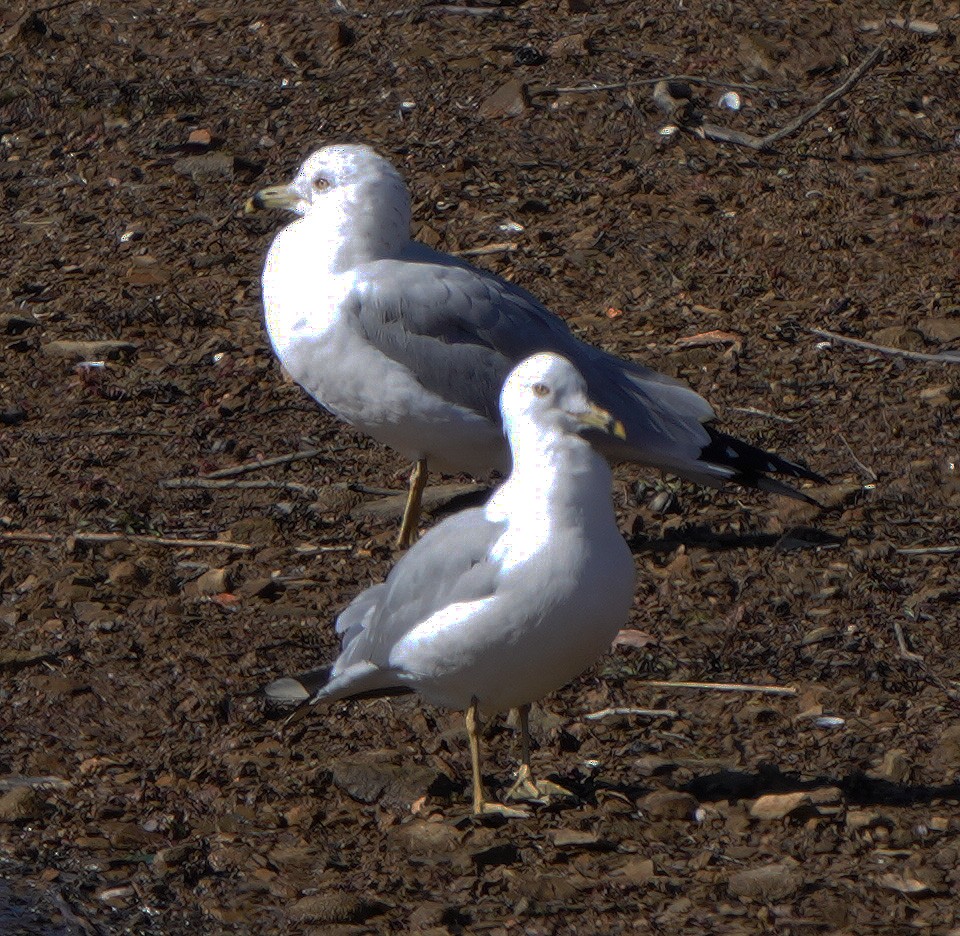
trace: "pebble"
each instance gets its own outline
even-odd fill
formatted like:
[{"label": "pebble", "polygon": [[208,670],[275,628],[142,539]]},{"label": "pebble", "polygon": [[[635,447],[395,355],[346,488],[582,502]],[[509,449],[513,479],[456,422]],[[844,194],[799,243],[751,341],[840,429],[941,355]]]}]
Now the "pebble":
[{"label": "pebble", "polygon": [[361,923],[371,917],[382,913],[389,907],[381,902],[369,900],[337,890],[332,890],[302,898],[294,903],[287,911],[288,916],[297,921],[325,924],[346,923]]},{"label": "pebble", "polygon": [[134,355],[138,350],[137,345],[127,341],[111,340],[55,340],[47,343],[43,346],[44,354],[85,362],[108,360],[113,360]]},{"label": "pebble", "polygon": [[191,597],[197,597],[221,594],[230,590],[230,572],[226,567],[207,570],[194,580],[186,584],[183,589],[184,595]]},{"label": "pebble", "polygon": [[408,805],[426,792],[437,778],[437,773],[429,768],[409,763],[400,764],[392,762],[390,754],[383,752],[369,752],[353,757],[336,759],[329,764],[333,784],[358,802],[370,804],[382,800],[400,805]]},{"label": "pebble", "polygon": [[733,874],[728,881],[728,887],[731,894],[747,899],[767,903],[775,903],[788,899],[799,891],[803,884],[803,877],[796,862],[791,859],[781,862],[748,869]]},{"label": "pebble", "polygon": [[0,797],[0,822],[12,822],[36,819],[42,814],[43,801],[32,788],[23,786],[10,789]]},{"label": "pebble", "polygon": [[655,791],[642,798],[638,804],[639,810],[652,820],[667,819],[692,819],[699,804],[695,797],[687,793],[676,791]]},{"label": "pebble", "polygon": [[754,818],[765,820],[783,819],[803,804],[810,802],[806,792],[795,792],[786,794],[773,794],[762,796],[753,803],[750,808],[750,815]]},{"label": "pebble", "polygon": [[479,109],[480,116],[488,118],[498,118],[520,116],[527,109],[528,103],[526,90],[523,84],[512,78],[502,85],[481,103]]},{"label": "pebble", "polygon": [[455,827],[446,823],[417,819],[403,824],[390,831],[390,839],[406,852],[410,854],[440,854],[453,851],[460,846],[463,836]]}]

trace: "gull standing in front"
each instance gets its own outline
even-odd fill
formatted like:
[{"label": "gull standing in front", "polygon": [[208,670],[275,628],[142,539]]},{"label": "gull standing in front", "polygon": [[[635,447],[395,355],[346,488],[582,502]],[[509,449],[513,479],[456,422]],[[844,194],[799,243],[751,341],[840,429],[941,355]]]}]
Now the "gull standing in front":
[{"label": "gull standing in front", "polygon": [[273,701],[300,704],[304,712],[315,703],[416,692],[428,703],[465,710],[472,765],[474,812],[521,816],[525,811],[487,800],[481,780],[478,716],[519,708],[522,746],[520,770],[510,796],[540,800],[563,789],[532,776],[527,715],[532,703],[577,677],[606,651],[631,610],[635,576],[632,556],[616,524],[611,495],[611,472],[607,461],[581,435],[584,431],[623,438],[623,424],[588,400],[585,381],[569,361],[555,354],[542,353],[525,360],[510,373],[501,395],[502,416],[513,457],[511,474],[485,506],[460,512],[432,528],[400,560],[383,582],[364,591],[337,617],[336,630],[342,637],[342,652],[332,664],[298,676],[278,679],[263,689]]},{"label": "gull standing in front", "polygon": [[247,202],[247,210],[272,207],[290,210],[300,216],[276,235],[267,255],[261,283],[266,325],[273,348],[286,372],[326,409],[415,462],[398,545],[407,545],[416,537],[422,493],[429,469],[478,475],[510,469],[510,459],[498,412],[499,392],[510,369],[532,353],[551,350],[568,358],[584,376],[591,397],[625,425],[625,440],[597,438],[595,443],[611,461],[633,461],[716,487],[730,481],[815,502],[767,472],[823,482],[818,474],[705,425],[716,417],[709,403],[685,384],[577,340],[561,320],[520,287],[410,239],[411,210],[408,190],[395,168],[366,145],[332,145],[310,155],[291,184],[262,189]]}]

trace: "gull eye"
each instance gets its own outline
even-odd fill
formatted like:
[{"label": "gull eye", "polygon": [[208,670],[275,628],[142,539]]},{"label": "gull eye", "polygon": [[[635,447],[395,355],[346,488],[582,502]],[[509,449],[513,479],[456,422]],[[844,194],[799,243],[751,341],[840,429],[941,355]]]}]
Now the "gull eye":
[{"label": "gull eye", "polygon": [[549,387],[542,383],[537,383],[532,386],[532,390],[534,394],[538,397],[544,397],[548,395],[549,391]]},{"label": "gull eye", "polygon": [[315,191],[320,192],[324,191],[330,187],[330,182],[325,178],[321,176],[317,176],[312,180],[312,184]]}]

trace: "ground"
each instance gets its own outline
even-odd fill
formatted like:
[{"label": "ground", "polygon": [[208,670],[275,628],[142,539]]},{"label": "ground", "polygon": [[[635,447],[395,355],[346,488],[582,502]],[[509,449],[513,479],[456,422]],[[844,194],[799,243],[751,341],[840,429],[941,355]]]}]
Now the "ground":
[{"label": "ground", "polygon": [[[416,2],[69,2],[37,8],[21,3],[0,13],[0,239],[3,243],[0,509],[0,932],[36,934],[361,933],[960,933],[960,657],[960,367],[835,343],[811,328],[933,356],[960,346],[958,4],[881,2],[517,2],[468,10]],[[287,730],[248,691],[335,653],[332,616],[394,563],[396,519],[376,501],[379,489],[402,490],[409,465],[319,410],[275,365],[260,321],[259,266],[281,217],[241,213],[255,188],[285,179],[319,143],[365,140],[395,161],[411,185],[418,236],[510,278],[543,299],[587,340],[684,378],[714,404],[722,427],[826,474],[822,510],[766,494],[708,491],[620,466],[614,501],[637,562],[639,586],[626,640],[596,667],[536,709],[534,766],[579,795],[510,822],[471,819],[462,717],[403,699],[337,705]],[[696,135],[696,120],[761,136],[784,126],[837,87],[882,42],[881,56],[848,92],[767,152]],[[516,731],[498,720],[485,738],[487,781],[502,793],[515,767]],[[687,74],[692,100],[671,116],[653,102],[654,79]],[[212,472],[305,449],[319,454],[210,482]],[[725,692],[667,685],[693,681],[779,687],[779,693]],[[228,545],[188,547],[169,539],[229,540]],[[728,90],[740,94],[740,111],[718,106]]]}]

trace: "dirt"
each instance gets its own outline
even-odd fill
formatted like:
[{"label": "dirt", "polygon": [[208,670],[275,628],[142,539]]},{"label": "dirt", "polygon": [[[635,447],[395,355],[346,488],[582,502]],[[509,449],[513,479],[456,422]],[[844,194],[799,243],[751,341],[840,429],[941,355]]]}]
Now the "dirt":
[{"label": "dirt", "polygon": [[[810,332],[815,328],[927,355],[960,348],[957,4],[913,4],[851,3],[508,3],[471,12],[415,3],[80,2],[0,12],[0,239],[3,245],[0,477],[0,930],[4,933],[866,933],[960,933],[960,612],[960,368],[838,344]],[[507,824],[468,816],[468,760],[460,716],[403,699],[339,705],[286,732],[249,692],[273,677],[332,656],[336,610],[391,567],[396,522],[369,491],[403,489],[407,464],[319,411],[273,362],[259,315],[259,265],[280,217],[241,214],[255,188],[287,178],[310,149],[342,139],[369,141],[398,164],[411,184],[418,236],[450,252],[510,243],[475,258],[541,297],[586,339],[684,378],[714,403],[723,427],[827,474],[823,511],[756,493],[708,491],[620,467],[614,498],[638,565],[639,588],[627,638],[599,665],[536,709],[534,766],[577,794]],[[881,40],[885,51],[850,91],[767,153],[696,136],[696,120],[761,136],[787,124],[839,85]],[[654,104],[652,78],[682,74],[741,84],[739,112],[717,106],[727,87],[690,83],[692,100],[671,117]],[[498,720],[484,741],[489,786],[502,792],[516,762],[516,732]],[[225,486],[183,487],[213,472],[304,449],[320,454],[225,478]],[[654,680],[779,686],[780,695],[651,685]],[[609,708],[670,709],[666,715],[594,714]],[[221,540],[220,546],[182,547],[175,539]]]}]

